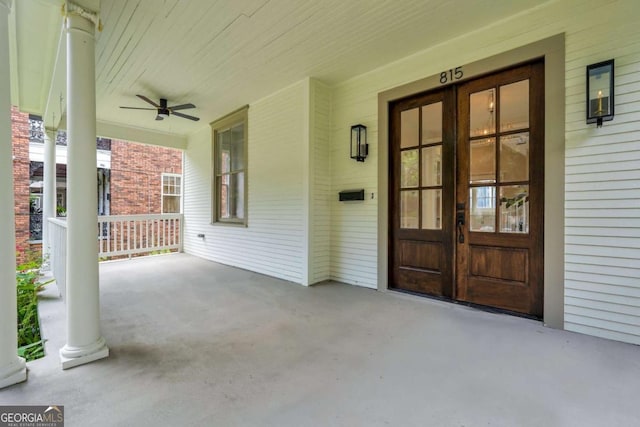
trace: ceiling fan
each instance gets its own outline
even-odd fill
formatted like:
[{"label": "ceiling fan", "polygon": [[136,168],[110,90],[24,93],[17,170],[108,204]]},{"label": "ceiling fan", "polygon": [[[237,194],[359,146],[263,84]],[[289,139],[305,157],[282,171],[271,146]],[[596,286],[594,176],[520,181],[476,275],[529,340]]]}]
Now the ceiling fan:
[{"label": "ceiling fan", "polygon": [[196,108],[195,104],[189,103],[173,106],[167,106],[167,99],[161,98],[159,104],[144,96],[138,94],[137,97],[154,106],[155,108],[130,107],[124,106],[120,106],[120,108],[125,109],[152,110],[156,110],[157,112],[156,120],[164,120],[164,118],[173,115],[195,121],[199,120],[200,118],[177,112],[177,110]]}]

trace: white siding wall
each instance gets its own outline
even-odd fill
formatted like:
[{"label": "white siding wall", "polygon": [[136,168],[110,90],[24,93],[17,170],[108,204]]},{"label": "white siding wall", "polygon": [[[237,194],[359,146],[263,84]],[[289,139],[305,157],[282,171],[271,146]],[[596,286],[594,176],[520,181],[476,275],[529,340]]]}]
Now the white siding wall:
[{"label": "white siding wall", "polygon": [[[332,193],[336,196],[332,199],[331,220],[331,275],[333,279],[347,283],[373,288],[377,287],[377,152],[376,148],[377,134],[377,95],[379,86],[370,83],[367,75],[348,84],[339,86],[333,93],[332,146],[331,150],[332,174]],[[369,145],[369,155],[363,163],[350,159],[350,127],[359,123],[367,126],[367,138]],[[339,202],[337,195],[342,190],[365,189],[365,201]]]},{"label": "white siding wall", "polygon": [[[566,329],[640,344],[640,214],[640,62],[639,2],[631,0],[592,2],[560,0],[543,4],[531,10],[345,82],[334,87],[332,125],[332,194],[344,189],[365,188],[367,200],[357,203],[332,202],[331,251],[331,275],[333,279],[369,287],[376,287],[377,239],[377,96],[379,92],[522,46],[561,33],[566,34],[566,266]],[[599,129],[585,124],[585,66],[612,57],[616,59],[616,118]],[[349,160],[349,126],[360,122],[367,126],[371,153],[364,164]]]},{"label": "white siding wall", "polygon": [[[212,149],[211,130],[207,127],[190,137],[185,155],[184,238],[184,248],[185,252],[220,262],[303,284],[305,244],[304,189],[305,163],[303,159],[307,137],[305,133],[305,84],[301,82],[250,105],[248,113],[248,227],[211,225],[211,167]],[[205,239],[197,238],[198,233],[205,233]]]},{"label": "white siding wall", "polygon": [[[565,302],[565,327],[569,330],[640,344],[640,221],[640,31],[638,25],[640,14],[640,2],[629,2],[597,11],[588,24],[570,34],[567,39],[566,78],[566,193],[565,216],[566,233]],[[585,65],[615,57],[615,116],[612,122],[605,122],[602,128],[585,124]],[[607,30],[602,22],[613,23]]]}]

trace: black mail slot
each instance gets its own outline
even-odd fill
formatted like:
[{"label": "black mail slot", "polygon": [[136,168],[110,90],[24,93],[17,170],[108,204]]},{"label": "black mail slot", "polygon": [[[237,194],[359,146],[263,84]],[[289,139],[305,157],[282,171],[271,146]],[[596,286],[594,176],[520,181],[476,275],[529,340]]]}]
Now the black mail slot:
[{"label": "black mail slot", "polygon": [[339,194],[339,201],[351,201],[364,200],[364,189],[361,189],[357,190],[348,190],[340,191]]}]

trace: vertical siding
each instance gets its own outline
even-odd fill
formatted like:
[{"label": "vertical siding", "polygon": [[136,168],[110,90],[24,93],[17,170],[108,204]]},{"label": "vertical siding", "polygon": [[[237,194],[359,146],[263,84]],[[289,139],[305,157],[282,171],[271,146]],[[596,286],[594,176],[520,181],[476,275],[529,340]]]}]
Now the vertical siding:
[{"label": "vertical siding", "polygon": [[[368,198],[364,202],[342,203],[333,200],[331,206],[331,278],[368,287],[376,287],[377,241],[377,94],[385,90],[522,46],[561,33],[566,35],[566,126],[565,284],[565,328],[571,330],[640,344],[640,267],[637,261],[640,256],[640,125],[640,34],[636,20],[640,14],[640,3],[634,0],[612,0],[586,3],[578,0],[562,0],[549,2],[485,28],[434,47],[337,85],[333,88],[331,148],[332,176],[332,194],[345,189],[364,188]],[[585,124],[585,65],[614,57],[616,61],[616,118],[599,129]],[[349,127],[357,122],[367,125],[370,153],[365,163],[356,163],[348,158]]]},{"label": "vertical siding", "polygon": [[[303,176],[304,168],[302,159],[307,138],[304,131],[305,112],[303,108],[304,84],[298,83],[253,104],[249,107],[248,128],[248,227],[211,225],[211,155],[212,145],[210,128],[206,128],[190,137],[188,147],[185,152],[184,247],[185,252],[226,264],[243,268],[299,283],[303,282],[304,245],[306,241],[304,230]],[[200,233],[206,234],[204,240],[196,236]]]},{"label": "vertical siding", "polygon": [[310,233],[310,240],[312,245],[310,253],[310,283],[316,283],[330,279],[330,259],[331,199],[335,198],[331,188],[330,136],[331,110],[331,92],[329,87],[316,80],[311,80],[310,91],[311,108],[310,115],[312,119],[310,123],[310,151],[312,167],[310,169],[312,176],[310,180],[311,192],[311,208],[309,213],[311,226]]},{"label": "vertical siding", "polygon": [[[640,35],[637,19],[640,15],[640,4],[636,2],[619,2],[597,11],[567,35],[566,67],[566,127],[565,280],[565,329],[640,344],[640,202]],[[615,57],[615,118],[600,128],[585,123],[585,65]],[[612,23],[613,27],[603,28],[602,22]]]}]

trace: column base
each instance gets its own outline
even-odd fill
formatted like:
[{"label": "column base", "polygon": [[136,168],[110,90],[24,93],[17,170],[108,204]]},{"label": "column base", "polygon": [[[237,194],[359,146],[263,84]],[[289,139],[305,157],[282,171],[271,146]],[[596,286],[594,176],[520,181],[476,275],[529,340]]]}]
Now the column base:
[{"label": "column base", "polygon": [[89,346],[81,347],[73,347],[66,344],[59,352],[61,361],[62,369],[65,370],[81,365],[87,364],[100,359],[107,358],[109,355],[109,349],[106,345],[105,340],[101,337],[97,342]]},{"label": "column base", "polygon": [[26,381],[27,377],[27,372],[25,360],[22,358],[18,358],[18,359],[0,372],[0,389],[22,382]]}]

